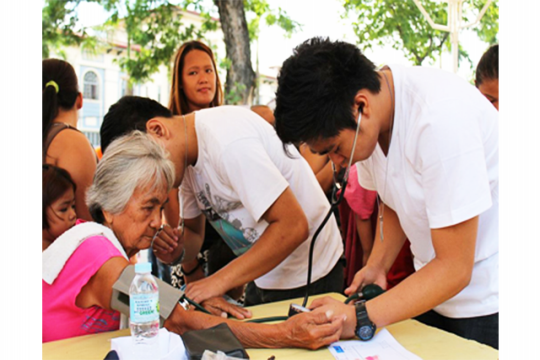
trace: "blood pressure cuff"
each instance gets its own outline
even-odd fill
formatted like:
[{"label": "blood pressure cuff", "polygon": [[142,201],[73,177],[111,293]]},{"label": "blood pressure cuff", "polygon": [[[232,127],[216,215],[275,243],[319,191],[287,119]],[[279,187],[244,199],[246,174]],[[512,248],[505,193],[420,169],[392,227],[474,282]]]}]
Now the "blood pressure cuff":
[{"label": "blood pressure cuff", "polygon": [[[111,307],[116,310],[128,316],[130,315],[129,296],[129,289],[135,274],[134,265],[129,265],[124,270],[117,281],[113,284],[113,294],[111,302]],[[157,278],[154,278],[157,283],[159,291],[159,298],[160,326],[163,326],[164,321],[168,318],[178,303],[180,298],[185,294],[181,290],[177,289]]]},{"label": "blood pressure cuff", "polygon": [[215,353],[218,351],[222,351],[228,356],[243,359],[249,359],[248,355],[238,339],[234,334],[226,323],[222,323],[214,327],[208,329],[188,331],[181,335],[183,341],[188,355],[189,360],[200,360],[202,357],[205,350],[209,350]]}]

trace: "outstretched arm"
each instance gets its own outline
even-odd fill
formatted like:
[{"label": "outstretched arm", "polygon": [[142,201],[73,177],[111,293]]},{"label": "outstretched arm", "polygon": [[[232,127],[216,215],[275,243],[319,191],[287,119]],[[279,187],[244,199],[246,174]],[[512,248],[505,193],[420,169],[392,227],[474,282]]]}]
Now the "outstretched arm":
[{"label": "outstretched arm", "polygon": [[202,280],[189,284],[186,289],[186,295],[195,301],[201,302],[211,297],[222,295],[233,288],[253,280],[265,274],[274,268],[295,250],[309,236],[307,219],[300,205],[289,187],[286,189],[269,208],[262,217],[269,225],[261,236],[247,252],[214,274]]},{"label": "outstretched arm", "polygon": [[339,340],[344,322],[344,316],[335,316],[331,313],[306,313],[293,316],[286,321],[278,324],[265,324],[247,323],[220,318],[195,311],[186,311],[178,305],[165,323],[165,327],[170,331],[181,334],[188,330],[194,330],[212,327],[224,322],[228,324],[232,331],[244,346],[250,348],[278,348],[291,347],[315,349],[328,345]]},{"label": "outstretched arm", "polygon": [[[459,224],[439,229],[432,229],[431,234],[436,257],[426,265],[386,293],[370,301],[366,305],[372,321],[380,327],[419,315],[431,309],[456,295],[469,284],[473,270],[476,240],[478,225],[478,216]],[[399,302],[400,306],[395,306]]]},{"label": "outstretched arm", "polygon": [[[368,311],[370,320],[380,327],[384,326],[417,316],[431,309],[456,295],[468,285],[472,274],[478,225],[478,215],[476,217],[455,225],[444,228],[431,230],[431,235],[435,252],[435,258],[422,268],[385,293],[367,302],[366,307]],[[311,306],[317,312],[323,312],[331,310],[338,314],[344,314],[348,315],[344,331],[344,337],[351,337],[356,325],[356,318],[350,318],[354,311],[353,305],[345,305],[326,299],[316,299]],[[376,260],[371,256],[368,265]]]},{"label": "outstretched arm", "polygon": [[[177,304],[173,311],[165,323],[165,327],[170,331],[181,334],[189,330],[205,329],[226,322],[243,345],[252,348],[269,348],[298,347],[312,349],[316,349],[339,340],[344,322],[344,316],[334,316],[330,313],[308,313],[297,315],[282,323],[270,325],[266,324],[246,323],[210,315],[196,311],[187,311]],[[112,286],[129,262],[121,257],[114,257],[107,261],[81,291],[77,299],[77,307],[89,307],[95,305],[111,310],[110,304],[112,293]]]}]

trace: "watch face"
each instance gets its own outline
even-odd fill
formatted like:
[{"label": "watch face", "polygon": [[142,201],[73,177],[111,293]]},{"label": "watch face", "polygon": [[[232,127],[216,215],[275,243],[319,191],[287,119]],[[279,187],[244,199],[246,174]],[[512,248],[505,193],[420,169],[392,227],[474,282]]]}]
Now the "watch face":
[{"label": "watch face", "polygon": [[368,325],[364,325],[363,327],[362,325],[358,331],[358,337],[362,340],[369,340],[373,337],[374,333],[373,329],[372,327]]}]

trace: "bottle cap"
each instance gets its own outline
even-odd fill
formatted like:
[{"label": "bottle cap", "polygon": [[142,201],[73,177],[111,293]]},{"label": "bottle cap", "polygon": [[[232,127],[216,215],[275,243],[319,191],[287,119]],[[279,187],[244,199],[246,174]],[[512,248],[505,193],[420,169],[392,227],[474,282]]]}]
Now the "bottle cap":
[{"label": "bottle cap", "polygon": [[152,268],[151,264],[150,262],[146,262],[144,263],[139,263],[135,264],[135,272],[138,273],[150,273]]}]

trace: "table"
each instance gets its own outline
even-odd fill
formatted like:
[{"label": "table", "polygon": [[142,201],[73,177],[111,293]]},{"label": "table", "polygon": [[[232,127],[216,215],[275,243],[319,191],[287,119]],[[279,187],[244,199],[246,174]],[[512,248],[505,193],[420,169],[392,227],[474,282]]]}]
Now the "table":
[{"label": "table", "polygon": [[[420,323],[414,320],[408,320],[385,327],[398,342],[408,350],[426,360],[496,360],[499,356],[498,351],[490,347]],[[116,331],[78,337],[46,343],[42,345],[42,359],[47,360],[72,360],[77,359],[84,360],[88,359],[97,360],[102,360],[110,349],[110,339],[122,336],[129,336],[129,328]],[[316,351],[312,351],[300,349],[246,349],[252,360],[265,360],[273,355],[278,360],[302,360],[306,359],[329,360],[334,360],[328,349],[324,348]],[[285,315],[291,302],[301,304],[301,299],[296,299],[250,307],[253,314],[253,318],[257,318],[280,315]],[[339,300],[345,300],[344,295],[333,293],[328,295]],[[320,295],[309,298],[314,299],[325,295]]]}]

